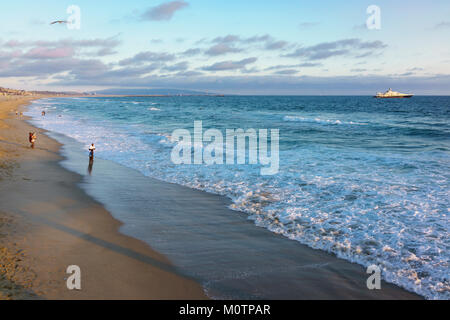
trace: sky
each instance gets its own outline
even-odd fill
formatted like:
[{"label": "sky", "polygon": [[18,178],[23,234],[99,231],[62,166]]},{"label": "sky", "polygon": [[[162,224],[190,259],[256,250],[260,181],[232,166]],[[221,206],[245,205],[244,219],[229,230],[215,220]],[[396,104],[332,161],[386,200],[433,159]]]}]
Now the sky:
[{"label": "sky", "polygon": [[[2,3],[0,14],[0,86],[33,90],[89,91],[107,88],[167,88],[197,90],[229,94],[365,94],[373,94],[391,87],[395,90],[420,94],[450,95],[450,0],[420,1],[349,0],[345,1],[268,0],[264,1],[244,0],[186,0],[168,1],[158,0],[98,1],[76,0],[48,0],[32,1],[16,0]],[[367,10],[369,6],[379,8],[379,15]],[[49,24],[54,20],[63,20],[69,23]]]}]

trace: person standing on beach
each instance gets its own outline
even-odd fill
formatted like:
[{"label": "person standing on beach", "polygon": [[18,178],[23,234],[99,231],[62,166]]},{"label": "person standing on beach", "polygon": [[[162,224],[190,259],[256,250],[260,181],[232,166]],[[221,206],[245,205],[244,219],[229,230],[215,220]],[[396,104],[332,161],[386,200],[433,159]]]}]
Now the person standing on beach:
[{"label": "person standing on beach", "polygon": [[46,115],[45,111],[42,111],[42,116],[45,116]]},{"label": "person standing on beach", "polygon": [[31,144],[31,148],[35,149],[34,148],[34,145],[37,138],[37,137],[36,133],[32,132],[30,132],[29,135],[29,140]]}]

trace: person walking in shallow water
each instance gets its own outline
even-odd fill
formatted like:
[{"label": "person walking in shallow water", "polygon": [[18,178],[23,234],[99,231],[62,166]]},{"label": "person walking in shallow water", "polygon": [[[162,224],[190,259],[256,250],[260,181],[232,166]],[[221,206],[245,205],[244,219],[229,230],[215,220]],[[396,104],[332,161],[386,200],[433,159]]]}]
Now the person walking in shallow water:
[{"label": "person walking in shallow water", "polygon": [[92,143],[89,148],[89,158],[93,160],[94,156],[94,152],[96,148],[95,149],[94,143]]},{"label": "person walking in shallow water", "polygon": [[94,155],[95,147],[93,143],[92,143],[89,148],[89,159],[88,172],[90,176],[92,173],[93,166],[94,160]]}]

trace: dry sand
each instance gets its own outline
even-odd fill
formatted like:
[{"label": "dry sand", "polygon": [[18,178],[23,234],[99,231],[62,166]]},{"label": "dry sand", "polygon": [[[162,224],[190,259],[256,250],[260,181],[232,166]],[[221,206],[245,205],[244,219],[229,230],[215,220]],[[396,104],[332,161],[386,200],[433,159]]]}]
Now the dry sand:
[{"label": "dry sand", "polygon": [[[58,152],[60,145],[46,136],[42,130],[33,127],[22,120],[26,117],[15,116],[15,110],[20,109],[32,99],[23,97],[8,98],[2,97],[0,101],[0,299],[206,299],[200,285],[177,271],[164,256],[151,249],[147,244],[119,233],[120,222],[116,220],[98,203],[93,200],[77,187],[80,177],[57,165],[61,158]],[[82,290],[68,290],[66,284],[66,268],[70,265],[77,265],[81,268]],[[31,130],[37,132],[37,142],[35,148],[31,149],[28,142],[28,134]]]}]

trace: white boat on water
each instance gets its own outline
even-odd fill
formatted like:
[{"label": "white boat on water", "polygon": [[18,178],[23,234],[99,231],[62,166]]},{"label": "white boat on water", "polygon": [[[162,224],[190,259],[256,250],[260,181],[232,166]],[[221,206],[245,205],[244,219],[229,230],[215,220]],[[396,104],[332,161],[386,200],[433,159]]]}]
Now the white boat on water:
[{"label": "white boat on water", "polygon": [[412,94],[406,94],[394,91],[390,88],[389,89],[389,90],[384,93],[378,93],[373,97],[378,98],[410,98],[414,95]]}]

